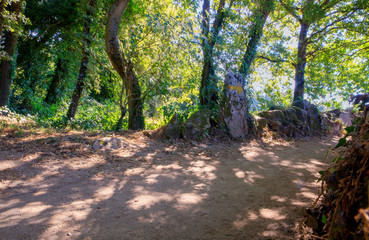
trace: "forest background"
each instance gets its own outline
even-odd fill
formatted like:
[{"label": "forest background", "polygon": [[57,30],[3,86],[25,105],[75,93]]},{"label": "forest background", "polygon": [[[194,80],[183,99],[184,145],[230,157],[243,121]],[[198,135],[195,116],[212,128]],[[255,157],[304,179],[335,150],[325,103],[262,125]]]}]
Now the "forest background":
[{"label": "forest background", "polygon": [[144,129],[154,129],[167,123],[173,114],[177,113],[184,119],[200,108],[209,108],[216,114],[222,97],[223,79],[228,71],[242,73],[243,87],[247,92],[251,111],[256,112],[268,109],[273,106],[285,107],[295,105],[305,99],[319,106],[320,110],[344,107],[351,94],[369,92],[368,78],[369,74],[369,3],[365,0],[252,0],[136,0],[0,0],[1,69],[0,96],[0,106],[6,106],[13,111],[29,116],[45,127],[66,127],[89,130]]}]

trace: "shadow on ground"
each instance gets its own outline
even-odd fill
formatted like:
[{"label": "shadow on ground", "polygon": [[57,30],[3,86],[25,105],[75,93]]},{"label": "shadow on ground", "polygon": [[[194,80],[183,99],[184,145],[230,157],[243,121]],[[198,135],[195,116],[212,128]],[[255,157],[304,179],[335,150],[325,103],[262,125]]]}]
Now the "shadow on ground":
[{"label": "shadow on ground", "polygon": [[121,135],[124,142],[123,148],[114,152],[93,152],[90,147],[93,137],[80,134],[43,137],[31,140],[20,138],[11,143],[5,138],[1,138],[0,158],[0,239],[290,239],[297,236],[296,229],[301,217],[301,209],[310,205],[316,198],[320,187],[316,181],[319,171],[326,167],[325,158],[326,151],[331,142],[327,140],[318,140],[280,145],[276,144],[268,145],[261,143],[224,142],[202,143],[179,142],[172,144],[148,140],[141,136]]}]

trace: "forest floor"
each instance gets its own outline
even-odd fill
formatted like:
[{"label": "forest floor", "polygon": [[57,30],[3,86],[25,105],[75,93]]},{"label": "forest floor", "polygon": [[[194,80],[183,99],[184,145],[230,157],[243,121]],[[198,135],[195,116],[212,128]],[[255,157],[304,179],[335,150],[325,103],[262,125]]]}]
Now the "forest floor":
[{"label": "forest floor", "polygon": [[245,142],[206,140],[200,143],[189,141],[179,141],[171,143],[151,139],[138,132],[126,131],[114,136],[122,140],[124,146],[118,150],[106,151],[93,151],[91,146],[95,140],[105,136],[111,136],[111,133],[88,133],[84,132],[20,129],[3,128],[0,134],[0,239],[135,239],[305,239],[310,238],[302,230],[302,208],[311,206],[319,193],[320,185],[317,181],[320,171],[327,168],[326,151],[337,139],[322,139],[316,138],[294,142],[256,141]]}]

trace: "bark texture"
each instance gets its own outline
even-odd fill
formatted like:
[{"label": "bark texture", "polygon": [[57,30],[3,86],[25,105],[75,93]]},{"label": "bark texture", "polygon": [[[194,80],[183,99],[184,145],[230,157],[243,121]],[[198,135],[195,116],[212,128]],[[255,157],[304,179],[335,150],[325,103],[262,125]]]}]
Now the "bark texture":
[{"label": "bark texture", "polygon": [[86,13],[86,19],[84,24],[82,44],[82,55],[81,64],[77,81],[75,89],[73,93],[72,98],[67,114],[67,118],[70,119],[74,118],[77,111],[78,105],[83,92],[87,75],[89,59],[90,52],[89,50],[91,43],[91,26],[92,18],[94,14],[97,1],[95,0],[89,0]]},{"label": "bark texture", "polygon": [[60,57],[57,62],[56,68],[50,85],[48,89],[48,91],[45,100],[46,103],[51,104],[56,103],[58,99],[58,91],[60,87],[63,73],[63,61]]},{"label": "bark texture", "polygon": [[108,12],[107,23],[105,33],[106,50],[110,60],[114,68],[118,73],[122,79],[124,83],[126,91],[128,103],[129,119],[129,129],[135,130],[144,129],[145,125],[144,123],[143,110],[143,106],[141,94],[141,89],[135,72],[133,64],[130,60],[126,58],[121,49],[119,43],[118,35],[119,31],[119,27],[122,16],[130,0],[116,0],[111,6]]},{"label": "bark texture", "polygon": [[3,17],[5,6],[5,0],[1,0],[0,3],[0,43],[2,42],[2,38],[4,26],[4,15]]},{"label": "bark texture", "polygon": [[274,5],[274,0],[266,0],[262,1],[261,5],[254,14],[254,22],[250,31],[249,39],[246,51],[243,57],[240,72],[245,80],[248,76],[250,71],[251,65],[254,60],[256,56],[258,46],[263,33],[263,29],[266,21],[270,13],[273,9]]},{"label": "bark texture", "polygon": [[203,26],[203,40],[202,45],[203,49],[204,63],[202,71],[202,76],[200,90],[200,105],[208,105],[217,104],[218,98],[217,83],[217,79],[215,75],[214,61],[213,56],[214,52],[214,48],[218,37],[223,25],[225,16],[225,0],[220,0],[215,20],[212,27],[212,29],[210,32],[209,18],[210,4],[209,0],[204,0],[203,9],[202,14],[203,18],[202,22]]},{"label": "bark texture", "polygon": [[308,44],[307,41],[307,35],[309,28],[310,24],[309,23],[301,22],[298,45],[297,62],[297,63],[295,67],[295,84],[293,101],[293,105],[302,108],[301,103],[303,103],[304,97],[304,85],[305,81],[304,79],[306,63],[306,53]]},{"label": "bark texture", "polygon": [[[18,37],[16,33],[8,30],[5,34],[5,45],[4,50],[8,58],[2,60],[0,66],[1,71],[0,86],[0,107],[7,106],[10,93],[11,79],[11,74],[12,70],[11,57],[14,55],[17,43]],[[19,23],[19,16],[21,12],[22,8],[22,1],[20,1],[11,3],[10,7],[10,11],[14,13],[14,15],[18,18],[17,20]]]}]

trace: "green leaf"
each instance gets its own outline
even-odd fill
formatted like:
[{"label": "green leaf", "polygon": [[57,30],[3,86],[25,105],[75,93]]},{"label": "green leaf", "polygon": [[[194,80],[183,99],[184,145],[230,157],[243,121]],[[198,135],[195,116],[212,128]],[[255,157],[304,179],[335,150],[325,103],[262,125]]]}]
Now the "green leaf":
[{"label": "green leaf", "polygon": [[354,131],[356,127],[357,126],[352,125],[352,126],[347,127],[344,129],[348,132],[346,133],[350,133],[354,132]]},{"label": "green leaf", "polygon": [[321,221],[321,222],[325,224],[327,221],[327,216],[325,215],[323,215]]},{"label": "green leaf", "polygon": [[336,146],[335,148],[338,148],[346,144],[347,141],[346,138],[341,138],[339,141],[339,142]]}]

